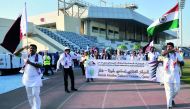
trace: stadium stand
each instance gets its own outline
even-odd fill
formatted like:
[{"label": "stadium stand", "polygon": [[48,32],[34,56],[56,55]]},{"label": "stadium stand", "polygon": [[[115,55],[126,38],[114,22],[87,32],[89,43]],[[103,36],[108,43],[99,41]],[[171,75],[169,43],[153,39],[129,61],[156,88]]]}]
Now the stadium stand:
[{"label": "stadium stand", "polygon": [[63,46],[67,46],[71,48],[72,51],[74,51],[78,49],[81,49],[86,50],[86,49],[88,45],[91,49],[91,47],[96,47],[100,49],[98,50],[102,50],[104,48],[104,44],[100,43],[98,43],[97,38],[92,36],[89,36],[85,35],[85,36],[77,34],[72,32],[61,31],[55,30],[57,31],[53,31],[50,29],[42,27],[38,27],[39,30],[47,35],[51,38],[62,44]]},{"label": "stadium stand", "polygon": [[68,40],[60,36],[54,32],[47,28],[38,27],[39,30],[47,35],[51,38],[58,42],[64,46],[70,47],[72,51],[79,49],[80,47],[74,44]]}]

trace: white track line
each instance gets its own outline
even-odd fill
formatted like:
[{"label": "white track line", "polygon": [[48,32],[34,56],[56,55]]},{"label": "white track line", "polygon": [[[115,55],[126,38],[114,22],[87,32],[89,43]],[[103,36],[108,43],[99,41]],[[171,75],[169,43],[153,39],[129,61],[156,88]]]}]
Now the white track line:
[{"label": "white track line", "polygon": [[139,89],[135,81],[135,87],[139,96],[143,103],[146,107],[148,109],[150,109],[143,98],[140,92],[139,93]]},{"label": "white track line", "polygon": [[[39,94],[42,95],[49,91],[50,90],[51,90],[60,85],[63,85],[65,83],[60,83],[56,85],[52,87],[51,87],[44,91]],[[24,104],[28,102],[28,100],[26,100],[22,102],[10,109],[15,109]]]},{"label": "white track line", "polygon": [[106,108],[105,107],[105,103],[108,91],[111,85],[112,81],[113,80],[111,80],[108,85],[106,89],[106,90],[102,104],[102,109]]},{"label": "white track line", "polygon": [[[69,100],[70,100],[70,98],[74,96],[76,93],[75,92],[73,93],[65,100],[63,101],[65,102],[61,103],[57,109],[62,109],[63,105]],[[85,83],[78,88],[79,89],[80,89],[88,84],[86,83]]]},{"label": "white track line", "polygon": [[[50,90],[51,90],[58,86],[63,84],[64,83],[59,83],[61,84],[58,84],[50,88],[49,88],[41,93],[40,94],[40,95],[44,94]],[[15,109],[24,104],[28,102],[28,100],[26,100],[17,105],[10,109]]]}]

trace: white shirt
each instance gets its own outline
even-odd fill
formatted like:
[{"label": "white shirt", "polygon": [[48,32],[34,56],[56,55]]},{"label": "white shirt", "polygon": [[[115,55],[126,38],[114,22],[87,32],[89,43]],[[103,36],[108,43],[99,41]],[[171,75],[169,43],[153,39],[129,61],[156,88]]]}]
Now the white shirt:
[{"label": "white shirt", "polygon": [[145,60],[145,58],[144,54],[138,54],[137,56],[137,60],[141,61]]},{"label": "white shirt", "polygon": [[159,53],[157,52],[152,52],[154,53],[150,52],[148,54],[148,60],[151,61],[156,61],[157,57],[158,59]]},{"label": "white shirt", "polygon": [[73,64],[72,59],[76,59],[76,56],[74,55],[63,53],[60,55],[58,62],[57,60],[57,69],[61,68],[60,67],[60,63],[64,68],[68,68],[72,66]]},{"label": "white shirt", "polygon": [[[26,64],[24,68],[24,72],[22,80],[23,84],[28,87],[41,86],[42,86],[42,82],[41,78],[42,76],[40,68],[37,68],[29,64]],[[38,54],[38,62],[35,62],[35,59],[36,55],[30,56],[27,55],[29,54],[22,54],[22,57],[24,60],[29,59],[29,61],[33,63],[37,63],[43,65],[43,60],[42,56]]]},{"label": "white shirt", "polygon": [[131,56],[128,54],[125,56],[127,61],[130,61]]},{"label": "white shirt", "polygon": [[130,57],[130,61],[137,61],[138,60],[137,56],[135,56],[131,55]]},{"label": "white shirt", "polygon": [[117,55],[116,58],[116,60],[125,60],[125,59],[124,55]]},{"label": "white shirt", "polygon": [[177,61],[182,61],[182,59],[180,55],[178,55],[180,54],[176,52],[175,54],[173,53],[169,53],[169,59],[166,55],[166,57],[163,62],[164,62],[163,65],[165,70],[164,75],[164,82],[171,83],[180,83],[180,68],[178,64],[173,64],[174,61],[179,60]]},{"label": "white shirt", "polygon": [[114,60],[116,60],[116,55],[112,55],[111,59]]}]

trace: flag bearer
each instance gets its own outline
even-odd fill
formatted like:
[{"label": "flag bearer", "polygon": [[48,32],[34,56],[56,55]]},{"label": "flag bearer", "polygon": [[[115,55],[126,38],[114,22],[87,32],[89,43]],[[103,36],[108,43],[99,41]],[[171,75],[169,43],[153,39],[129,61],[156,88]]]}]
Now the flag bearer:
[{"label": "flag bearer", "polygon": [[166,96],[167,102],[167,107],[168,109],[172,109],[173,105],[174,107],[175,105],[174,99],[175,97],[178,93],[180,89],[180,68],[179,64],[183,61],[180,55],[176,52],[174,48],[174,44],[172,42],[168,42],[170,43],[167,43],[167,50],[165,50],[162,54],[164,57],[165,55],[164,63],[163,63],[165,71],[164,74],[164,83]]},{"label": "flag bearer", "polygon": [[22,81],[26,89],[28,100],[31,107],[31,109],[40,109],[41,105],[40,92],[40,87],[42,86],[42,82],[41,78],[42,76],[40,68],[41,66],[42,68],[43,62],[42,56],[36,53],[37,51],[37,46],[33,44],[32,43],[29,47],[29,51],[28,55],[27,53],[20,54],[21,51],[28,48],[28,46],[26,46],[20,49],[13,54],[17,55],[22,55],[22,58],[24,58],[25,65],[24,66],[24,72],[23,76]]}]

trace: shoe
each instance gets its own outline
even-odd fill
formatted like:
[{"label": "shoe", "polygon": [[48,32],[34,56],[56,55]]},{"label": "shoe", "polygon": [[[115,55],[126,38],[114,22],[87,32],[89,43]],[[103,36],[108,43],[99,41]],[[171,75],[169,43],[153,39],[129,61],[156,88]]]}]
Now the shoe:
[{"label": "shoe", "polygon": [[88,78],[86,81],[86,82],[90,82]]},{"label": "shoe", "polygon": [[78,89],[73,88],[70,90],[74,91],[78,91]]},{"label": "shoe", "polygon": [[176,105],[173,99],[172,101],[172,106],[175,106]]},{"label": "shoe", "polygon": [[172,107],[168,107],[167,109],[172,109]]},{"label": "shoe", "polygon": [[69,93],[71,92],[67,89],[67,90],[64,91],[68,93]]}]

